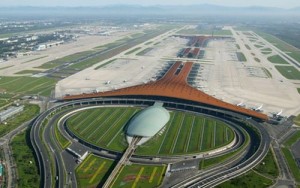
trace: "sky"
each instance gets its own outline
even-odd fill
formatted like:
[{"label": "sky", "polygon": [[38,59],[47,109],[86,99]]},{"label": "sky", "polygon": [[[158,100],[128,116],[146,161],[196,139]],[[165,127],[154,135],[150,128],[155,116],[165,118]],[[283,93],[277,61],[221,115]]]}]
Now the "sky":
[{"label": "sky", "polygon": [[77,6],[103,6],[119,4],[126,4],[143,5],[147,6],[152,5],[180,5],[201,4],[212,4],[230,6],[244,7],[245,6],[263,6],[272,7],[289,8],[300,7],[300,0],[0,0],[0,7],[15,6],[68,6],[72,7]]}]

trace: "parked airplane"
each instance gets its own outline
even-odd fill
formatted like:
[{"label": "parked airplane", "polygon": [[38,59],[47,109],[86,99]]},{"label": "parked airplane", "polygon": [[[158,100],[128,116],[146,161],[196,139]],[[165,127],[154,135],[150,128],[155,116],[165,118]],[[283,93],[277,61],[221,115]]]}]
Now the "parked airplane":
[{"label": "parked airplane", "polygon": [[245,106],[244,101],[242,101],[236,105],[240,107],[245,107],[246,105]]},{"label": "parked airplane", "polygon": [[258,107],[256,109],[255,107],[251,109],[258,112],[263,112],[263,108],[262,110],[263,107],[263,104]]},{"label": "parked airplane", "polygon": [[272,112],[270,113],[274,116],[272,117],[281,117],[281,115],[283,112],[282,108],[279,112]]}]

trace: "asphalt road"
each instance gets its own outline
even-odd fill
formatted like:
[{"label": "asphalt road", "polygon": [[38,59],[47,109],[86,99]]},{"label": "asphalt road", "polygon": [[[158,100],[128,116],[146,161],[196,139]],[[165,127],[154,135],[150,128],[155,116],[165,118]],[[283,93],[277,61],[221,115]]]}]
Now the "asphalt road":
[{"label": "asphalt road", "polygon": [[[117,105],[119,101],[123,101],[122,103],[124,106],[124,103],[141,105],[138,100],[130,99],[103,99],[99,98],[97,99],[90,99],[75,101],[64,103],[46,111],[37,118],[33,124],[31,135],[31,140],[38,158],[42,179],[41,183],[42,187],[48,187],[54,183],[61,187],[71,182],[71,179],[74,180],[75,175],[74,171],[75,167],[74,158],[68,152],[61,152],[54,138],[55,138],[53,130],[53,123],[57,118],[50,118],[49,125],[42,131],[42,122],[51,113],[61,108],[70,106],[74,108],[77,105],[81,105],[86,106],[107,103],[102,101],[110,101],[109,104],[113,104]],[[230,169],[228,166],[220,168],[214,172],[214,177],[223,179],[227,176],[238,176],[242,171],[250,169],[262,159],[268,150],[268,146],[270,141],[268,135],[266,135],[264,129],[259,130],[263,136],[260,147],[258,148],[256,153],[247,160],[243,159],[243,163],[237,165]],[[235,113],[207,107],[202,107],[219,113],[225,113],[229,116],[231,116],[246,120],[246,117]],[[217,184],[216,179],[209,178],[202,182],[208,185],[210,183]],[[73,140],[72,148],[76,149],[82,147],[77,145],[76,146],[76,141]],[[250,119],[247,120],[251,123],[261,127],[258,123]],[[58,176],[58,182],[53,182],[54,177]],[[140,100],[148,104],[152,100]],[[49,160],[48,151],[53,158],[52,161]],[[76,180],[72,182],[72,187],[76,187]],[[54,167],[55,174],[51,174],[51,168]],[[83,147],[82,152],[86,149],[91,151],[93,150]],[[40,136],[41,130],[43,135]],[[117,102],[110,102],[112,100]],[[180,106],[184,105],[177,105]]]}]

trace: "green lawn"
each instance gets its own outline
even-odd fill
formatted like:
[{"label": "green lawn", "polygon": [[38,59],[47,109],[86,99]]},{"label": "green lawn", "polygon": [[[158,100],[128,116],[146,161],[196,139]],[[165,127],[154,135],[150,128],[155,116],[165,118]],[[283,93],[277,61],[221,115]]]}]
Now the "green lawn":
[{"label": "green lawn", "polygon": [[79,137],[89,142],[105,148],[107,148],[118,151],[122,151],[127,148],[127,143],[125,139],[123,128],[127,122],[138,110],[137,108],[99,108],[93,109],[83,111],[76,115],[75,115],[67,121],[67,126]]},{"label": "green lawn", "polygon": [[245,43],[245,47],[249,50],[251,50],[250,46],[246,44]]},{"label": "green lawn", "polygon": [[54,68],[58,66],[63,64],[64,63],[73,61],[78,59],[89,55],[95,52],[96,51],[82,51],[84,52],[80,52],[73,54],[57,59],[56,59],[52,61],[50,61],[36,68],[49,69]]},{"label": "green lawn", "polygon": [[300,62],[300,49],[297,48],[289,44],[274,36],[266,33],[260,32],[257,33],[266,40],[271,43],[278,48],[283,51],[285,52],[287,51],[292,53],[287,54],[287,55],[292,57],[299,62]]},{"label": "green lawn", "polygon": [[133,53],[139,50],[140,49],[142,48],[140,47],[136,47],[138,48],[135,48],[125,53],[125,55],[128,55]]},{"label": "green lawn", "polygon": [[136,55],[141,56],[145,55],[146,54],[152,50],[154,49],[152,48],[147,48],[143,50],[142,51],[137,53]]},{"label": "green lawn", "polygon": [[9,65],[11,66],[7,66],[0,68],[0,70],[2,70],[15,66],[13,65]]},{"label": "green lawn", "polygon": [[[293,134],[289,139],[284,142],[284,145],[288,147],[290,147],[296,142],[300,139],[300,131],[295,131],[297,132]],[[299,118],[297,119],[300,119],[300,115],[297,115],[299,116],[295,119]]]},{"label": "green lawn", "polygon": [[122,44],[123,43],[127,42],[127,41],[131,40],[132,37],[131,37],[125,36],[127,37],[122,38],[110,43],[103,45],[95,47],[94,49],[108,49],[117,47],[117,46]]},{"label": "green lawn", "polygon": [[244,175],[230,180],[215,187],[218,188],[242,188],[240,187],[249,188],[266,188],[272,185],[273,185],[274,182],[271,180],[259,175],[252,170],[251,171]]},{"label": "green lawn", "polygon": [[296,80],[300,80],[300,71],[298,71],[295,67],[291,66],[275,66],[275,67],[282,75],[288,79]]},{"label": "green lawn", "polygon": [[[180,112],[170,112],[171,117],[164,130],[162,133],[156,135],[146,143],[136,149],[136,154],[143,155],[165,155],[174,154],[197,153],[220,147],[231,142],[234,137],[233,131],[222,122],[201,116],[196,116],[192,114]],[[79,137],[89,142],[99,146],[117,151],[124,151],[128,145],[125,137],[124,127],[131,117],[141,109],[135,108],[128,108],[124,107],[116,108],[111,108],[107,107],[87,110],[80,112],[70,118],[67,122],[67,126]]]},{"label": "green lawn", "polygon": [[59,130],[58,127],[58,119],[55,124],[55,131],[54,129],[55,133],[55,136],[59,144],[62,149],[65,149],[72,143],[66,138],[65,137]]},{"label": "green lawn", "polygon": [[36,58],[23,62],[22,64],[27,63],[41,59],[48,57],[48,55],[47,55],[45,56],[44,56]]},{"label": "green lawn", "polygon": [[19,177],[16,183],[18,187],[27,188],[36,188],[40,187],[39,183],[40,181],[40,177],[38,172],[38,168],[35,160],[33,151],[30,145],[30,140],[29,133],[30,135],[30,130],[28,130],[21,133],[14,137],[11,143],[12,150],[13,154],[13,157],[16,163],[17,170],[18,176]]},{"label": "green lawn", "polygon": [[264,46],[255,44],[254,46],[257,48],[262,48]]},{"label": "green lawn", "polygon": [[261,53],[265,55],[271,54],[273,52],[269,51],[262,51]]},{"label": "green lawn", "polygon": [[8,104],[8,102],[9,104],[11,100],[6,98],[1,98],[0,96],[0,108]]},{"label": "green lawn", "polygon": [[284,147],[286,148],[281,148],[288,165],[290,170],[291,171],[293,176],[297,182],[300,182],[300,171],[298,166],[295,160],[291,151],[290,152],[290,148],[288,148]]},{"label": "green lawn", "polygon": [[95,70],[97,70],[107,65],[116,61],[118,59],[114,59],[110,60],[96,67]]},{"label": "green lawn", "polygon": [[290,149],[291,149],[291,146],[300,139],[300,131],[296,131],[289,139],[284,142],[284,147],[281,148],[284,155],[288,164],[289,168],[293,175],[295,179],[299,184],[300,182],[300,170],[298,166]]},{"label": "green lawn", "polygon": [[39,114],[40,109],[38,105],[29,104],[25,104],[24,110],[20,113],[6,120],[7,124],[5,126],[2,122],[0,125],[0,136],[3,136],[17,127],[26,122],[30,120]]},{"label": "green lawn", "polygon": [[30,77],[0,77],[0,89],[4,90],[10,93],[21,94],[29,95],[34,94],[39,94],[45,96],[49,96],[52,88],[53,89],[57,80],[45,77],[36,78]]},{"label": "green lawn", "polygon": [[278,55],[276,55],[268,57],[268,60],[273,63],[278,64],[290,64],[288,62]]},{"label": "green lawn", "polygon": [[183,29],[176,33],[181,34],[187,34],[204,35],[210,35],[214,34],[215,36],[220,35],[232,35],[231,31],[229,30],[213,29],[215,30],[211,29]]},{"label": "green lawn", "polygon": [[262,61],[258,58],[256,57],[253,59],[257,62],[261,62]]},{"label": "green lawn", "polygon": [[298,93],[300,94],[300,88],[297,88]]},{"label": "green lawn", "polygon": [[[294,119],[294,123],[299,126],[300,126],[300,114]],[[300,95],[300,88],[298,88],[298,91]]]},{"label": "green lawn", "polygon": [[43,71],[33,70],[24,70],[20,71],[14,74],[35,74],[40,73]]},{"label": "green lawn", "polygon": [[166,166],[143,165],[134,164],[130,165],[128,165],[124,167],[119,175],[115,180],[112,187],[137,188],[135,187],[142,188],[150,188],[159,187],[159,186],[162,182],[164,174],[165,174]]},{"label": "green lawn", "polygon": [[272,78],[272,74],[271,73],[268,69],[264,68],[261,69],[265,72],[268,77],[268,78]]},{"label": "green lawn", "polygon": [[77,183],[78,187],[83,188],[90,188],[99,186],[104,184],[105,180],[106,180],[115,164],[114,165],[114,161],[106,159],[90,154],[76,169],[76,173]]},{"label": "green lawn", "polygon": [[211,167],[224,162],[239,154],[248,144],[250,140],[250,138],[248,134],[244,131],[244,133],[246,136],[245,142],[243,144],[239,149],[233,152],[228,153],[217,157],[206,159],[201,160],[199,164],[199,169],[205,169],[209,167]]},{"label": "green lawn", "polygon": [[272,49],[270,48],[265,48],[261,49],[261,51],[272,51]]},{"label": "green lawn", "polygon": [[276,178],[278,177],[279,173],[279,171],[277,165],[275,161],[275,158],[273,153],[271,149],[270,149],[263,161],[253,169],[261,174],[265,174],[263,175],[269,176],[275,179]]},{"label": "green lawn", "polygon": [[239,61],[244,62],[248,61],[247,60],[245,56],[242,52],[236,52],[237,57]]}]

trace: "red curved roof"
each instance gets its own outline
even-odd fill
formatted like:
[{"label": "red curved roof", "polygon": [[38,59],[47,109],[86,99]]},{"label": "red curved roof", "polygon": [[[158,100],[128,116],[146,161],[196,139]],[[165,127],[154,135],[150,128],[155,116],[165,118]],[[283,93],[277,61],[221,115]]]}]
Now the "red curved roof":
[{"label": "red curved roof", "polygon": [[112,91],[88,94],[84,94],[68,96],[64,97],[65,100],[79,99],[88,98],[103,97],[118,96],[132,96],[136,95],[151,96],[159,96],[183,99],[215,106],[230,110],[244,114],[264,120],[267,120],[267,115],[251,110],[236,106],[225,102],[208,95],[205,93],[194,88],[187,84],[187,78],[192,68],[193,62],[185,62],[187,63],[180,62],[176,62],[168,71],[163,78],[157,81],[141,85],[133,86]]}]

